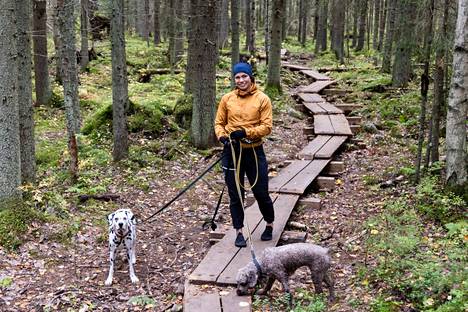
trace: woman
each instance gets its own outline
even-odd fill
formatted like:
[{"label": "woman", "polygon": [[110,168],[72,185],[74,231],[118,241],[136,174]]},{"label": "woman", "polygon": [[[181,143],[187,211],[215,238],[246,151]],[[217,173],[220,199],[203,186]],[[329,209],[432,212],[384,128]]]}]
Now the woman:
[{"label": "woman", "polygon": [[[268,192],[268,165],[262,144],[263,137],[271,133],[272,125],[272,105],[268,96],[256,88],[251,66],[247,63],[239,63],[234,66],[232,71],[235,82],[236,88],[222,97],[218,107],[215,123],[216,136],[224,146],[224,155],[222,164],[230,199],[230,209],[233,225],[237,232],[235,246],[240,247],[247,246],[242,230],[244,226],[244,211],[236,184],[236,167],[239,172],[240,189],[242,198],[244,198],[244,174],[248,177],[254,195],[266,224],[265,229],[260,238],[266,241],[272,239],[274,215],[273,204]],[[241,162],[239,168],[234,163],[231,148],[231,144],[235,151],[236,162],[241,156]]]}]

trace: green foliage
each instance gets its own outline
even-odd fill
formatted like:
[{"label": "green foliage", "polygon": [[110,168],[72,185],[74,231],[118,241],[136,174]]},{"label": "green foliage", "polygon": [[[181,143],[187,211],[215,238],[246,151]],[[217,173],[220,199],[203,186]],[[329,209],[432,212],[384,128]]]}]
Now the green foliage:
[{"label": "green foliage", "polygon": [[294,299],[294,306],[291,308],[289,304],[289,296],[285,294],[273,299],[266,297],[254,296],[254,300],[252,305],[254,310],[262,310],[262,311],[266,308],[272,311],[280,311],[303,312],[319,312],[326,311],[327,305],[327,298],[323,295],[318,295],[305,289],[299,288],[295,290]]},{"label": "green foliage", "polygon": [[5,289],[11,286],[13,282],[13,278],[6,276],[8,277],[5,277],[1,279],[0,280],[0,289]]},{"label": "green foliage", "polygon": [[135,296],[131,297],[128,301],[128,303],[133,305],[136,306],[141,306],[148,309],[153,308],[156,303],[156,301],[152,298],[145,295],[141,295],[139,296]]},{"label": "green foliage", "polygon": [[16,249],[22,242],[22,238],[27,231],[30,224],[34,221],[43,221],[44,219],[41,214],[24,203],[20,200],[16,200],[8,203],[3,203],[0,206],[0,246],[1,246],[8,250]]},{"label": "green foliage", "polygon": [[452,221],[461,217],[467,204],[462,198],[444,189],[438,184],[437,177],[429,176],[424,178],[423,178],[417,189],[416,197],[418,210],[423,214],[434,220],[444,222]]},{"label": "green foliage", "polygon": [[[366,243],[368,247],[369,254],[378,255],[376,267],[366,272],[371,285],[379,286],[382,297],[377,298],[372,305],[372,311],[399,311],[398,305],[410,304],[416,308],[426,311],[463,311],[466,300],[468,271],[465,265],[467,259],[466,252],[466,221],[446,224],[445,229],[433,224],[429,234],[417,212],[421,210],[421,202],[417,198],[416,203],[411,204],[408,199],[387,204],[383,214],[370,220],[367,224],[370,235]],[[423,206],[436,198],[440,205],[441,200],[433,193],[427,191],[428,186],[423,186],[425,197]],[[416,197],[421,196],[420,189]]]}]

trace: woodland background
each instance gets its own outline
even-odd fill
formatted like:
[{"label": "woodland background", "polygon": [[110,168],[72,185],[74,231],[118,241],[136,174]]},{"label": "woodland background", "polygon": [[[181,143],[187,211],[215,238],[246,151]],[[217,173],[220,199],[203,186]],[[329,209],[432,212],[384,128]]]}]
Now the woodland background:
[{"label": "woodland background", "polygon": [[[209,202],[214,202],[222,176],[218,170],[170,210],[171,219],[164,217],[157,228],[143,227],[141,252],[146,268],[147,284],[122,292],[123,283],[107,290],[103,285],[106,263],[106,214],[121,206],[132,208],[144,216],[157,209],[190,180],[217,150],[212,123],[219,98],[232,87],[230,67],[240,59],[253,63],[258,83],[274,101],[275,129],[267,143],[273,172],[307,140],[301,132],[305,116],[296,111],[289,94],[306,79],[281,69],[281,58],[285,51],[289,59],[329,73],[347,93],[343,101],[362,104],[363,130],[358,136],[369,147],[363,151],[350,145],[346,157],[349,165],[334,193],[321,195],[329,202],[323,212],[298,211],[294,217],[308,225],[312,238],[334,247],[340,301],[329,309],[335,311],[459,311],[467,309],[466,282],[467,207],[468,1],[440,0],[217,0],[104,0],[0,1],[0,245],[0,308],[13,311],[49,310],[180,309],[178,286],[207,250],[206,234],[196,225],[211,212]],[[326,304],[298,277],[299,311],[324,311]],[[285,304],[279,291],[272,299],[256,298],[256,307],[273,306],[281,311]],[[164,235],[182,229],[180,242]],[[173,259],[171,270],[163,260],[169,255]],[[159,231],[160,241],[153,243],[154,231]]]}]

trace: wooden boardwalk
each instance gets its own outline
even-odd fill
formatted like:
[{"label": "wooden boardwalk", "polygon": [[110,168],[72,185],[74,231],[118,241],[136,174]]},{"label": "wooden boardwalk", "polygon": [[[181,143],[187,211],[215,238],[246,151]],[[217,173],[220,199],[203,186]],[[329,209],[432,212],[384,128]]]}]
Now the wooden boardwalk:
[{"label": "wooden boardwalk", "polygon": [[[336,83],[328,77],[304,66],[283,62],[282,66],[294,71],[298,71],[315,80],[312,84],[298,88],[297,98],[314,117],[314,128],[315,138],[297,154],[298,159],[294,160],[277,175],[269,181],[269,191],[273,201],[275,212],[275,223],[272,241],[261,241],[260,236],[264,229],[264,223],[256,202],[245,210],[245,221],[249,226],[256,255],[260,256],[264,248],[276,246],[291,214],[299,199],[332,161],[333,156],[352,133],[348,121],[345,116],[342,109],[330,104],[319,94],[322,90]],[[189,276],[186,281],[184,299],[184,312],[227,312],[234,311],[244,312],[251,311],[251,298],[247,296],[237,296],[235,292],[236,276],[239,269],[251,261],[250,248],[238,248],[234,246],[234,242],[236,234],[234,229],[230,229],[225,234],[223,238],[209,249],[204,258]],[[247,236],[246,227],[243,233]]]}]

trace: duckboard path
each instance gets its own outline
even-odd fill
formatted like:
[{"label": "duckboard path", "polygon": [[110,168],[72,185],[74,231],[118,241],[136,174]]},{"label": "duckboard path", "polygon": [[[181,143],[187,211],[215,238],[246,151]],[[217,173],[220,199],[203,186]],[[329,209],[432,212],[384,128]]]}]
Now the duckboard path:
[{"label": "duckboard path", "polygon": [[[188,277],[185,284],[184,303],[184,312],[228,312],[232,311],[241,312],[252,311],[252,301],[250,296],[237,296],[235,289],[237,271],[252,261],[251,250],[251,245],[258,258],[267,247],[275,247],[278,243],[291,214],[301,197],[317,179],[332,161],[333,156],[349,138],[352,134],[349,124],[342,107],[338,107],[326,101],[319,93],[336,82],[327,76],[305,66],[283,62],[282,66],[291,70],[300,72],[314,80],[311,84],[297,88],[299,92],[294,96],[314,118],[314,138],[297,155],[298,159],[294,160],[269,181],[269,191],[273,201],[275,212],[275,223],[272,241],[261,241],[260,236],[264,228],[263,219],[256,202],[245,209],[245,223],[251,231],[251,240],[246,248],[238,248],[234,246],[236,231],[232,229],[228,230],[220,240],[210,248],[204,258]],[[353,108],[345,107],[348,113]]]}]

